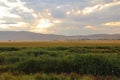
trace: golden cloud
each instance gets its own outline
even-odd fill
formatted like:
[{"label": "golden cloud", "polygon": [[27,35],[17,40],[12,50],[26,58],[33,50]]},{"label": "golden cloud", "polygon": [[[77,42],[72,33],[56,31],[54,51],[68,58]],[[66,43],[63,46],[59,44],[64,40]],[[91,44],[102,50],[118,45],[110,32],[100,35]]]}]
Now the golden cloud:
[{"label": "golden cloud", "polygon": [[81,15],[79,14],[85,15],[89,15],[90,13],[94,13],[94,12],[102,10],[113,6],[120,5],[120,1],[112,1],[114,2],[103,4],[98,4],[94,6],[88,7],[86,7],[81,10],[76,10],[72,9],[67,11],[66,14],[67,15]]},{"label": "golden cloud", "polygon": [[83,27],[86,29],[90,29],[95,30],[96,28],[96,27],[88,25],[88,26]]},{"label": "golden cloud", "polygon": [[82,14],[85,15],[98,11],[103,10],[103,9],[111,7],[111,6],[120,5],[120,1],[113,1],[113,2],[105,4],[99,4],[91,7],[87,7],[82,10]]},{"label": "golden cloud", "polygon": [[120,22],[106,22],[108,23],[104,23],[103,25],[108,26],[112,26],[112,27],[116,26],[120,27]]}]

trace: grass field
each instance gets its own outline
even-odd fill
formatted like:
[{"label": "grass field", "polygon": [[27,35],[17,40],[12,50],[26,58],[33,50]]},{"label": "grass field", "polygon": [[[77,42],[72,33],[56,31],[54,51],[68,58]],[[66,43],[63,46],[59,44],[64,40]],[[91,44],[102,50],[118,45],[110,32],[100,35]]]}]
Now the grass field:
[{"label": "grass field", "polygon": [[120,41],[118,40],[87,40],[83,41],[56,41],[36,42],[0,42],[0,80],[120,80]]},{"label": "grass field", "polygon": [[106,45],[111,46],[120,46],[120,40],[83,40],[79,41],[48,41],[34,42],[0,42],[0,45],[1,47],[8,46],[23,47],[33,47],[37,46],[41,47],[45,47],[60,46],[69,46],[67,47],[72,46],[98,46],[96,45],[101,46],[108,46]]}]

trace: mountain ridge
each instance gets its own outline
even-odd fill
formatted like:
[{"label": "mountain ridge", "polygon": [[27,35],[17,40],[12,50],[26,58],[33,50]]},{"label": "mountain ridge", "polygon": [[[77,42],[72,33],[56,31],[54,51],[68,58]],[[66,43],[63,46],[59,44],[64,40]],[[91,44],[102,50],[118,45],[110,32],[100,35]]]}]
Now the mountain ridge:
[{"label": "mountain ridge", "polygon": [[63,35],[51,34],[46,34],[38,33],[23,31],[0,31],[0,41],[10,41],[8,40],[17,41],[44,41],[59,40],[90,40],[88,39],[92,40],[97,39],[103,39],[101,40],[105,39],[109,39],[107,40],[111,39],[109,40],[113,39],[117,40],[120,39],[120,34],[96,34],[86,35],[82,35],[68,36]]}]

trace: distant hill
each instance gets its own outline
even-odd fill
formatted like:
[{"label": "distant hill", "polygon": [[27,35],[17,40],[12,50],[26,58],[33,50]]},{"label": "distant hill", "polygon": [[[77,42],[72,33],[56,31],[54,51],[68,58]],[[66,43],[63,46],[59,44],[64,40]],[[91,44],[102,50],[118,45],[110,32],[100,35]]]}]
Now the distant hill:
[{"label": "distant hill", "polygon": [[24,31],[0,31],[0,41],[10,41],[8,40],[16,41],[42,41],[57,40],[80,40],[95,39],[120,39],[120,34],[100,34],[86,35],[71,36],[58,35],[52,34],[46,34],[36,33]]}]

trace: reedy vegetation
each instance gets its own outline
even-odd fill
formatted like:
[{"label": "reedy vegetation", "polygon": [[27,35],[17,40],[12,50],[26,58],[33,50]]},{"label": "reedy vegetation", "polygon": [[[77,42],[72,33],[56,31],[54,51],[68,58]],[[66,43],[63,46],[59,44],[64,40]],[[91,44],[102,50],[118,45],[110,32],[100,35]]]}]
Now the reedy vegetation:
[{"label": "reedy vegetation", "polygon": [[[0,49],[0,80],[19,80],[27,80],[31,79],[36,80],[118,80],[120,76],[120,47],[117,43],[117,45],[109,45],[111,44],[101,45],[102,44],[96,45],[88,44],[88,46],[82,44],[82,47],[80,44],[71,46],[65,45],[58,45],[57,47],[54,42],[54,44],[55,46],[51,46],[49,45],[48,47],[44,45],[43,46],[39,44],[40,45],[34,46],[18,46],[21,44],[9,45],[12,43],[9,43],[8,46],[1,46]],[[65,42],[65,43],[70,45],[71,44],[70,42],[68,43]]]}]

